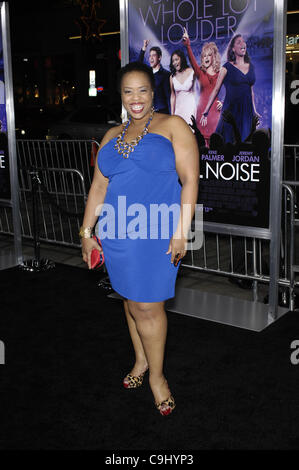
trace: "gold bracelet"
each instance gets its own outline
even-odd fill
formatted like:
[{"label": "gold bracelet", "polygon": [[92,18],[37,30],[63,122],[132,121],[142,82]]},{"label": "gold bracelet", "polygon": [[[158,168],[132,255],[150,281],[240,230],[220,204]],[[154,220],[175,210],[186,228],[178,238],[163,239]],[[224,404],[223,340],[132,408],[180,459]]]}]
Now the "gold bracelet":
[{"label": "gold bracelet", "polygon": [[81,226],[80,228],[79,235],[80,238],[92,238],[93,227],[85,227]]}]

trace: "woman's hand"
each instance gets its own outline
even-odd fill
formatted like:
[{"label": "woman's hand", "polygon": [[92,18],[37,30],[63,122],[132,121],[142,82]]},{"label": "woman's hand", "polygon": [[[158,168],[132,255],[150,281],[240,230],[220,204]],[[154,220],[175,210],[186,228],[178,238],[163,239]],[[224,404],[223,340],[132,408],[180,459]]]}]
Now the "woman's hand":
[{"label": "woman's hand", "polygon": [[185,27],[184,28],[184,32],[182,38],[184,45],[190,45],[190,39],[187,31]]},{"label": "woman's hand", "polygon": [[207,124],[207,118],[203,113],[200,120],[200,123],[204,128]]},{"label": "woman's hand", "polygon": [[255,125],[256,127],[261,123],[262,117],[256,110],[255,112],[254,118],[255,120]]},{"label": "woman's hand", "polygon": [[190,120],[191,118],[191,124],[189,124],[189,126],[194,132],[198,131],[198,130],[195,117],[193,116],[195,115],[191,115]]},{"label": "woman's hand", "polygon": [[222,111],[221,110],[223,106],[223,105],[222,101],[218,100],[217,100],[216,104],[217,103],[216,107],[218,111]]},{"label": "woman's hand", "polygon": [[87,263],[88,264],[88,268],[91,269],[91,253],[94,248],[98,250],[102,254],[103,250],[99,244],[92,238],[83,238],[81,239],[82,249],[82,253],[83,261]]},{"label": "woman's hand", "polygon": [[168,250],[165,254],[170,254],[171,252],[171,263],[174,263],[175,260],[175,265],[176,267],[179,261],[179,260],[183,258],[186,254],[187,250],[186,251],[187,240],[183,237],[178,239],[176,235],[174,235],[171,239],[169,245]]}]

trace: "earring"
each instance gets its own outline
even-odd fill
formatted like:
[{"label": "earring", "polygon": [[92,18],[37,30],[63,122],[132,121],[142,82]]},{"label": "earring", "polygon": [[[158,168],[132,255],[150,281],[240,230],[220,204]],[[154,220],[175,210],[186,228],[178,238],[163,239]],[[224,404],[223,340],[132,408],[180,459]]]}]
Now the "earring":
[{"label": "earring", "polygon": [[127,113],[129,112],[125,110],[121,113],[120,117],[122,122],[126,121],[131,119],[131,117],[129,113]]}]

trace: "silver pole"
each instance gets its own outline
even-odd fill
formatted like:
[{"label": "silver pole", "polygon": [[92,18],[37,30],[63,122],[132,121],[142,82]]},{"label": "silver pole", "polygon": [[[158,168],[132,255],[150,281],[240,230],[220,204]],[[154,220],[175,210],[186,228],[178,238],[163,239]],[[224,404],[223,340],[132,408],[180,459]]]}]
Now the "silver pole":
[{"label": "silver pole", "polygon": [[[129,61],[129,49],[128,26],[128,0],[119,0],[120,16],[120,34],[121,56],[121,67],[125,66]],[[124,122],[128,119],[126,110],[122,104],[122,121]]]},{"label": "silver pole", "polygon": [[129,50],[128,27],[128,0],[119,0],[120,14],[120,33],[121,55],[121,66],[122,66],[126,65],[129,61]]},{"label": "silver pole", "polygon": [[[290,229],[290,234],[289,269],[286,269],[284,275],[285,273],[284,279],[288,279],[288,275],[290,280],[289,289],[289,302],[290,310],[293,311],[295,306],[295,277],[294,266],[295,262],[294,257],[295,259],[294,241],[295,229],[296,229],[295,225],[294,202],[294,191],[292,187],[284,183],[283,184],[284,190],[289,193],[290,205],[290,219],[289,223]],[[287,244],[287,240],[285,238],[285,244]],[[287,218],[287,215],[284,217]]]},{"label": "silver pole", "polygon": [[14,237],[15,264],[19,266],[23,261],[20,216],[19,199],[19,188],[18,181],[17,160],[15,130],[14,102],[13,95],[13,82],[11,60],[10,29],[9,22],[9,9],[8,2],[0,2],[1,16],[1,24],[3,44],[4,71],[6,104],[7,124],[8,147],[9,155],[10,175],[11,197],[13,223]]},{"label": "silver pole", "polygon": [[286,23],[286,0],[274,0],[274,43],[273,60],[274,64],[273,71],[273,89],[272,112],[272,144],[271,167],[270,213],[270,230],[271,234],[270,249],[270,275],[268,316],[269,322],[274,321],[277,317],[278,284],[279,274],[280,235],[281,231],[281,208],[282,186],[283,148],[283,143],[285,96],[285,77]]}]

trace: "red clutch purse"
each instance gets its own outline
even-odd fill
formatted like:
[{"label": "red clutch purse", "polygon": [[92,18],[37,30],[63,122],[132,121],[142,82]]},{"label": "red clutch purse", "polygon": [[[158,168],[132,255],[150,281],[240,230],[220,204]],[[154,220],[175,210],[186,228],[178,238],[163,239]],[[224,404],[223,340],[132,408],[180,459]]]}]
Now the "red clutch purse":
[{"label": "red clutch purse", "polygon": [[[105,260],[103,251],[101,254],[96,248],[94,248],[91,253],[91,269],[93,269],[101,267],[104,263]],[[93,239],[96,240],[100,247],[102,247],[102,245],[99,239],[94,235],[93,234]]]}]

